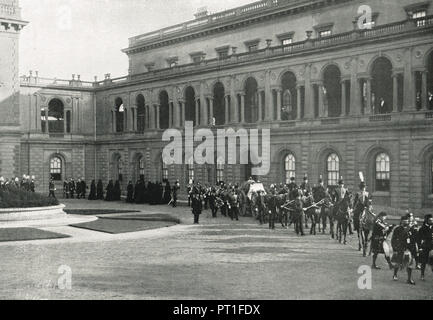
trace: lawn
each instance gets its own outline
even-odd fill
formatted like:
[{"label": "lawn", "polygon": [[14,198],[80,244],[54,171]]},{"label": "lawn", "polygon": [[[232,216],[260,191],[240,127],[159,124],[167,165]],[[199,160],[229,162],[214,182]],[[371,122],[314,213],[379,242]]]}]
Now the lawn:
[{"label": "lawn", "polygon": [[134,220],[117,217],[118,218],[99,218],[98,220],[86,223],[71,225],[73,227],[114,234],[117,234],[133,232],[163,228],[172,226],[177,224],[176,222],[160,221],[139,220],[137,219]]},{"label": "lawn", "polygon": [[0,230],[0,242],[20,241],[39,240],[51,239],[66,238],[70,236],[61,234],[45,231],[33,228],[5,228]]}]

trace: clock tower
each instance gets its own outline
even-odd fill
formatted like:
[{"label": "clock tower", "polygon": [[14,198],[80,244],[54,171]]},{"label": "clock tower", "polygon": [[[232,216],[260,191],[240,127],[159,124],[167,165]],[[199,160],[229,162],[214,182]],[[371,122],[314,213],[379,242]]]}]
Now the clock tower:
[{"label": "clock tower", "polygon": [[19,101],[20,97],[19,66],[19,39],[20,31],[28,23],[22,20],[18,0],[0,0],[0,105],[0,175],[9,178],[20,175],[20,141],[21,137],[20,122],[20,105]]}]

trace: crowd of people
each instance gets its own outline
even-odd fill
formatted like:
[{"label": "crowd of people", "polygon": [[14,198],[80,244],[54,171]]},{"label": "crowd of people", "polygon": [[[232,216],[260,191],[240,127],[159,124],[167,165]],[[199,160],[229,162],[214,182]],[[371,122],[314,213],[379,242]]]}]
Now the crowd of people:
[{"label": "crowd of people", "polygon": [[12,187],[18,188],[31,192],[35,193],[35,177],[24,174],[21,179],[17,177],[14,177],[10,179],[0,176],[0,187],[4,188],[10,186],[14,186]]}]

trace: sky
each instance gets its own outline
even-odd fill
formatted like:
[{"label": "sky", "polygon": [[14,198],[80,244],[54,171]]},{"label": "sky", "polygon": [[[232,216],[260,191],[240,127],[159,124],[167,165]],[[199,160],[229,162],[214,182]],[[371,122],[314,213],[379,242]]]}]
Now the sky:
[{"label": "sky", "polygon": [[253,0],[20,0],[20,6],[22,10],[22,18],[30,23],[23,29],[20,40],[20,75],[28,74],[29,70],[38,71],[40,77],[64,79],[71,79],[72,74],[81,75],[81,80],[92,81],[97,76],[101,81],[106,73],[111,73],[112,78],[127,75],[128,69],[128,60],[126,55],[120,51],[128,46],[128,38],[193,19],[198,8],[207,7],[209,12],[214,13],[253,2]]}]

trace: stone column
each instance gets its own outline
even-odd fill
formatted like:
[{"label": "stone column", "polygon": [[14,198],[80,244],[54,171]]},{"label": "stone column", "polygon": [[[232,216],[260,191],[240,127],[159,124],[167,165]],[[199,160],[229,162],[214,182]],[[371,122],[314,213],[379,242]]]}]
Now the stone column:
[{"label": "stone column", "polygon": [[393,81],[393,102],[391,112],[398,111],[398,74],[396,73],[392,75]]},{"label": "stone column", "polygon": [[300,120],[301,118],[301,110],[302,98],[301,100],[302,92],[302,87],[301,85],[297,85],[296,90],[297,88],[297,119]]},{"label": "stone column", "polygon": [[41,109],[39,104],[38,103],[38,95],[36,94],[34,94],[32,99],[33,105],[32,103],[32,107],[35,111],[36,118],[37,119],[33,119],[34,122],[36,120],[36,131],[40,133],[42,129],[41,126],[41,120],[42,122],[41,113]]},{"label": "stone column", "polygon": [[213,123],[214,113],[213,108],[214,110],[214,101],[213,97],[209,97],[208,100],[209,98],[209,117],[208,122],[211,126]]},{"label": "stone column", "polygon": [[240,93],[241,101],[241,123],[245,123],[245,93],[243,92]]},{"label": "stone column", "polygon": [[262,110],[263,108],[262,101],[262,95],[263,89],[259,89],[258,92],[258,116],[257,121],[260,122],[263,120],[262,117],[262,112],[263,114]]},{"label": "stone column", "polygon": [[282,90],[281,88],[277,88],[276,90],[277,94],[277,121],[281,121],[281,117],[282,101]]},{"label": "stone column", "polygon": [[200,109],[199,107],[200,103],[199,99],[196,99],[195,102],[195,126],[199,126],[200,124],[200,119],[199,117],[200,113]]},{"label": "stone column", "polygon": [[[116,110],[114,107],[112,110],[112,132],[115,133],[117,132],[117,115]],[[72,112],[74,113],[74,109]]]},{"label": "stone column", "polygon": [[404,63],[404,99],[403,110],[410,111],[416,110],[415,98],[415,91],[413,78],[412,65],[412,48],[408,48],[404,50],[404,55],[403,59]]},{"label": "stone column", "polygon": [[127,109],[127,131],[132,132],[134,131],[133,122],[134,119],[133,118],[134,107],[130,107],[128,108]]},{"label": "stone column", "polygon": [[179,127],[185,127],[185,101],[181,100],[183,101],[180,101],[181,110],[180,115],[181,115],[180,120]]},{"label": "stone column", "polygon": [[346,115],[346,80],[342,80],[341,83],[341,111],[340,116],[345,115]]},{"label": "stone column", "polygon": [[318,88],[318,93],[319,111],[319,117],[326,117],[328,116],[327,112],[327,108],[325,106],[324,101],[323,82],[319,82],[318,84],[317,82]]},{"label": "stone column", "polygon": [[237,96],[235,92],[235,77],[232,77],[230,83],[230,87],[231,107],[231,114],[230,112],[231,122],[234,123],[235,123],[239,121],[239,117],[238,102]]},{"label": "stone column", "polygon": [[156,128],[159,129],[160,129],[160,107],[162,107],[158,104],[157,106],[156,104]]},{"label": "stone column", "polygon": [[200,124],[204,126],[208,125],[207,124],[208,115],[207,112],[207,105],[204,93],[204,83],[201,83],[200,96]]},{"label": "stone column", "polygon": [[229,115],[230,101],[229,99],[230,95],[225,95],[225,124],[228,124],[230,121]]},{"label": "stone column", "polygon": [[313,118],[314,116],[314,95],[313,97],[314,90],[313,90],[310,77],[311,77],[311,65],[307,64],[305,68],[305,75],[304,73],[305,81],[305,104],[304,108],[305,118]]},{"label": "stone column", "polygon": [[360,85],[359,81],[357,77],[358,63],[358,59],[356,58],[351,61],[351,70],[350,91],[350,109],[349,114],[357,115],[361,115],[362,114],[361,107],[362,106],[360,96],[360,91],[359,89]]},{"label": "stone column", "polygon": [[271,71],[269,70],[265,72],[265,92],[264,90],[265,98],[265,106],[264,104],[265,110],[265,121],[271,121],[275,119],[274,112],[274,108],[272,92],[271,90],[270,83],[271,82],[270,77]]},{"label": "stone column", "polygon": [[427,85],[427,71],[422,71],[422,97],[421,95],[422,103],[422,110],[427,110],[428,108],[428,104]]},{"label": "stone column", "polygon": [[150,106],[149,104],[150,112],[150,117],[149,115],[150,124],[149,128],[151,129],[155,129],[156,127],[156,119],[155,108],[155,104],[151,104]]},{"label": "stone column", "polygon": [[371,84],[371,78],[367,77],[369,78],[365,78],[366,84],[366,99],[365,114],[369,115],[370,114],[372,113],[372,103]]}]

